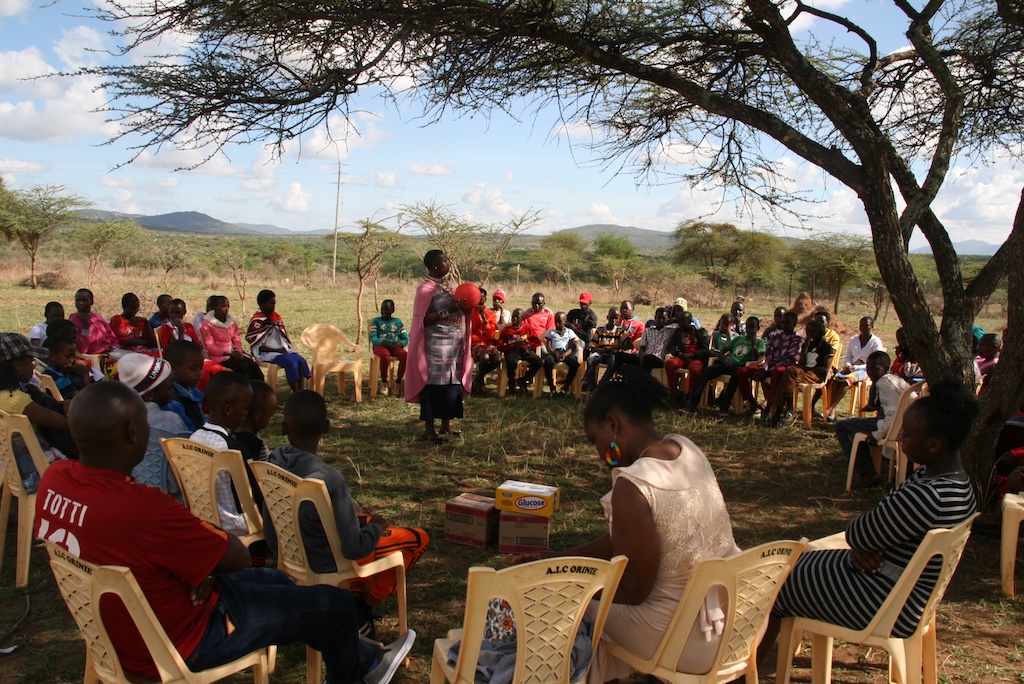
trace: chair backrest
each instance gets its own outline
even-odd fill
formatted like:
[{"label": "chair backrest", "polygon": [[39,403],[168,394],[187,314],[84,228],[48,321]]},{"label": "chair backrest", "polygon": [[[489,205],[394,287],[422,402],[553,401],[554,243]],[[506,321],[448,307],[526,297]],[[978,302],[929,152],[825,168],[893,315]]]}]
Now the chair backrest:
[{"label": "chair backrest", "polygon": [[122,668],[109,635],[103,624],[99,610],[100,600],[104,594],[114,594],[120,598],[143,638],[163,681],[187,681],[189,671],[159,622],[129,568],[114,566],[97,566],[77,558],[53,542],[45,541],[52,571],[65,601],[86,642],[92,666],[103,681],[130,682]]},{"label": "chair backrest", "polygon": [[37,383],[41,391],[48,393],[51,397],[58,401],[64,401],[63,395],[58,388],[54,379],[50,376],[44,373],[36,376]]},{"label": "chair backrest", "polygon": [[719,679],[730,673],[740,674],[754,661],[761,629],[769,615],[778,593],[804,548],[806,540],[796,541],[775,541],[752,548],[728,558],[710,558],[699,561],[696,565],[664,638],[648,662],[674,673],[693,626],[698,621],[707,593],[720,586],[726,596],[723,608],[726,616],[720,645],[709,673],[718,673]]},{"label": "chair backrest", "polygon": [[304,329],[300,337],[301,343],[313,351],[313,363],[330,363],[338,360],[338,348],[343,342],[346,346],[346,350],[354,353],[357,361],[360,355],[360,350],[343,332],[333,325],[325,324],[314,324]]},{"label": "chair backrest", "polygon": [[300,509],[303,502],[308,502],[314,506],[320,519],[340,577],[349,577],[355,574],[347,571],[351,564],[342,554],[340,541],[329,493],[324,482],[317,479],[304,479],[276,465],[260,461],[253,461],[250,465],[262,492],[267,511],[278,541],[278,567],[299,584],[314,584],[317,576],[310,568],[300,529]]},{"label": "chair backrest", "polygon": [[919,396],[924,396],[927,394],[928,382],[920,382],[922,383],[913,384],[903,391],[895,414],[884,439],[882,443],[895,443],[902,428],[903,419],[907,409]]},{"label": "chair backrest", "polygon": [[249,534],[262,534],[262,518],[254,503],[244,459],[238,450],[220,450],[183,438],[161,438],[161,444],[181,489],[186,505],[193,514],[203,520],[222,527],[216,499],[216,480],[218,472],[225,471],[229,473],[242,513],[246,520]]},{"label": "chair backrest", "polygon": [[40,477],[45,471],[48,464],[37,436],[28,418],[22,414],[11,414],[0,410],[0,467],[3,473],[4,480],[0,483],[0,487],[6,486],[13,495],[20,496],[27,495],[22,480],[15,456],[13,441],[14,435],[20,435]]},{"label": "chair backrest", "polygon": [[495,597],[509,602],[514,615],[517,637],[516,665],[513,683],[545,684],[569,682],[573,644],[583,616],[593,596],[602,589],[605,599],[600,602],[592,636],[595,644],[600,637],[615,592],[627,561],[626,556],[617,556],[610,561],[581,557],[563,557],[533,562],[498,570],[480,567],[469,568],[463,638],[456,667],[455,682],[473,682],[484,632],[488,602]]},{"label": "chair backrest", "polygon": [[940,602],[957,567],[971,531],[971,527],[978,514],[975,513],[953,528],[934,529],[926,533],[917,550],[904,570],[895,586],[881,606],[871,622],[864,631],[883,638],[889,637],[913,589],[929,561],[936,556],[940,556],[942,563],[938,578],[926,604],[915,634],[919,634],[924,627],[930,624]]}]

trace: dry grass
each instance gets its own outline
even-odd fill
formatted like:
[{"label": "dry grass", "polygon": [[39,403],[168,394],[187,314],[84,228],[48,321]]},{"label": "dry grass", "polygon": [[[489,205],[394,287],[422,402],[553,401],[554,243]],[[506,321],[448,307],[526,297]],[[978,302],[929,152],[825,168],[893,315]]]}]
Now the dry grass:
[{"label": "dry grass", "polygon": [[[461,622],[466,569],[475,564],[501,565],[497,551],[450,544],[443,539],[444,500],[464,491],[488,493],[508,477],[562,486],[564,504],[551,525],[551,547],[564,550],[601,533],[605,527],[598,500],[610,484],[608,474],[584,437],[580,421],[582,406],[574,400],[469,399],[461,426],[465,436],[438,448],[414,440],[421,430],[415,408],[391,397],[354,404],[351,395],[338,397],[329,383],[327,396],[334,428],[323,443],[323,456],[344,472],[357,499],[379,509],[396,523],[422,527],[432,535],[431,548],[409,577],[410,623],[420,634],[410,669],[400,674],[400,682],[427,681],[432,640]],[[766,431],[738,419],[720,420],[713,413],[694,416],[660,415],[658,429],[686,434],[707,452],[724,491],[738,542],[744,547],[779,538],[816,537],[840,530],[846,520],[874,504],[881,492],[844,493],[845,464],[826,425]],[[977,536],[969,543],[962,566],[940,612],[940,672],[946,681],[1019,682],[1024,656],[1024,601],[1003,600],[998,593],[998,542]],[[9,528],[0,588],[0,647],[19,645],[15,654],[0,657],[0,683],[80,681],[84,658],[84,647],[58,594],[41,550],[34,550],[28,590],[14,589],[14,525]],[[280,310],[296,338],[302,327],[316,321],[334,322],[350,332],[354,299],[350,282],[336,289],[309,290],[275,282]],[[24,330],[39,319],[44,302],[54,298],[70,303],[71,291],[35,292],[0,285],[4,304],[0,328]],[[837,652],[834,682],[883,682],[885,675],[880,654],[846,646]],[[304,650],[297,647],[283,648],[275,682],[300,682],[304,672]],[[128,284],[115,278],[94,288],[100,310],[107,316]],[[398,316],[408,315],[414,283],[405,283],[381,293],[398,301]],[[180,283],[173,291],[196,303],[212,290],[205,283]],[[396,623],[393,605],[384,605],[383,635],[393,636]],[[569,308],[574,293],[548,292],[553,308]],[[598,310],[614,300],[614,293],[594,289]],[[747,303],[750,313],[766,315],[774,303]],[[535,286],[525,286],[511,295],[512,301],[527,301]],[[161,288],[151,283],[129,288],[155,296]],[[697,312],[706,324],[715,321],[715,312]],[[272,425],[269,438],[275,446],[283,440]],[[883,339],[892,344],[891,326],[882,325]],[[32,605],[27,618],[12,630],[25,611],[26,597]]]}]

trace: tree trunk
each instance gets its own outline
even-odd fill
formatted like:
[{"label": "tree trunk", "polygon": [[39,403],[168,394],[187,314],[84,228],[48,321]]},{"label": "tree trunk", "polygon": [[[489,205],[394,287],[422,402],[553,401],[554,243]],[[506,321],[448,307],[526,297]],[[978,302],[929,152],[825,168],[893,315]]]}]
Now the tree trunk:
[{"label": "tree trunk", "polygon": [[30,250],[30,285],[32,289],[37,289],[36,269],[38,248]]},{"label": "tree trunk", "polygon": [[357,293],[356,312],[357,310],[357,327],[354,341],[358,348],[361,343],[361,338],[363,327],[364,319],[362,311],[362,303],[364,294],[365,282],[364,276],[360,275]]}]

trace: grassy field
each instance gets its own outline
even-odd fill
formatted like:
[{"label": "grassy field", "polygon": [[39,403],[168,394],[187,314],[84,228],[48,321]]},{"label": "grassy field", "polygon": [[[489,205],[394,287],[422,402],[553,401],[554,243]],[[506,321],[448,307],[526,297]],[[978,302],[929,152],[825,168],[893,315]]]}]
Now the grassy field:
[{"label": "grassy field", "polygon": [[[326,459],[343,471],[357,499],[378,509],[397,524],[424,527],[432,536],[431,548],[409,577],[410,624],[420,633],[410,668],[399,675],[399,682],[422,682],[428,679],[432,640],[461,622],[467,568],[473,565],[501,566],[503,558],[494,550],[455,545],[443,540],[444,502],[462,491],[492,494],[495,486],[507,478],[555,484],[563,488],[563,505],[551,524],[551,548],[564,550],[601,533],[605,525],[598,500],[609,486],[609,474],[585,439],[581,424],[582,405],[574,400],[468,399],[462,438],[437,448],[414,440],[421,428],[415,408],[391,397],[355,404],[351,395],[339,397],[329,383],[327,393],[333,428],[322,449]],[[766,431],[739,419],[720,420],[713,412],[694,416],[660,415],[659,429],[687,435],[706,451],[722,486],[738,543],[745,547],[776,539],[819,536],[841,530],[846,520],[876,503],[880,491],[843,492],[846,464],[838,452],[831,428],[820,424]],[[943,682],[1024,682],[1024,599],[1008,600],[999,594],[998,541],[978,536],[971,539],[939,617],[939,673]],[[14,524],[9,527],[0,582],[0,647],[19,646],[12,655],[0,655],[0,682],[80,682],[85,650],[52,580],[42,550],[34,549],[28,589],[14,589]],[[354,335],[354,285],[347,281],[334,288],[306,289],[283,282],[268,283],[278,294],[278,307],[294,337],[311,322],[330,322]],[[73,291],[33,291],[0,282],[0,329],[25,331],[41,318],[43,304],[50,299],[62,300],[70,314]],[[884,657],[878,651],[840,645],[835,657],[834,682],[884,682]],[[147,309],[163,289],[159,279],[130,284],[115,275],[94,283],[98,311],[109,318],[124,291],[136,291]],[[170,292],[196,305],[215,292],[231,297],[235,315],[242,319],[238,298],[226,280],[218,282],[176,282]],[[304,648],[283,647],[274,682],[301,682],[304,674]],[[408,320],[415,282],[382,284],[380,295],[397,300],[398,316]],[[577,292],[547,291],[549,305],[560,310],[572,306]],[[384,605],[382,635],[392,637],[397,624],[393,603]],[[526,285],[510,290],[510,303],[525,305],[537,286]],[[622,297],[608,290],[593,289],[598,312]],[[894,344],[895,315],[891,313],[878,327],[888,347]],[[748,313],[767,317],[778,302],[747,301]],[[853,304],[838,316],[848,324],[868,312]],[[713,325],[718,311],[696,311],[704,324]],[[267,436],[274,447],[284,441],[273,424]],[[985,328],[1001,330],[1002,322],[983,320]],[[248,313],[258,287],[250,287]],[[364,311],[372,317],[372,294]],[[808,668],[808,659],[797,659],[798,667]],[[648,307],[637,307],[641,317],[649,314]],[[1017,571],[1024,584],[1024,560]],[[809,680],[805,668],[798,679]]]}]

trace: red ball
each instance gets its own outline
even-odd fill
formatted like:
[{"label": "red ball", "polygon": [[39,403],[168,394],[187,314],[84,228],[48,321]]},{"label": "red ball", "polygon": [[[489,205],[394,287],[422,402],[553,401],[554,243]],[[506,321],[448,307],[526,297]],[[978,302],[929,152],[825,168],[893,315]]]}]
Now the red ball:
[{"label": "red ball", "polygon": [[457,300],[463,300],[464,304],[464,309],[468,311],[478,306],[481,300],[480,288],[474,283],[465,282],[458,286],[455,291],[454,295]]}]

